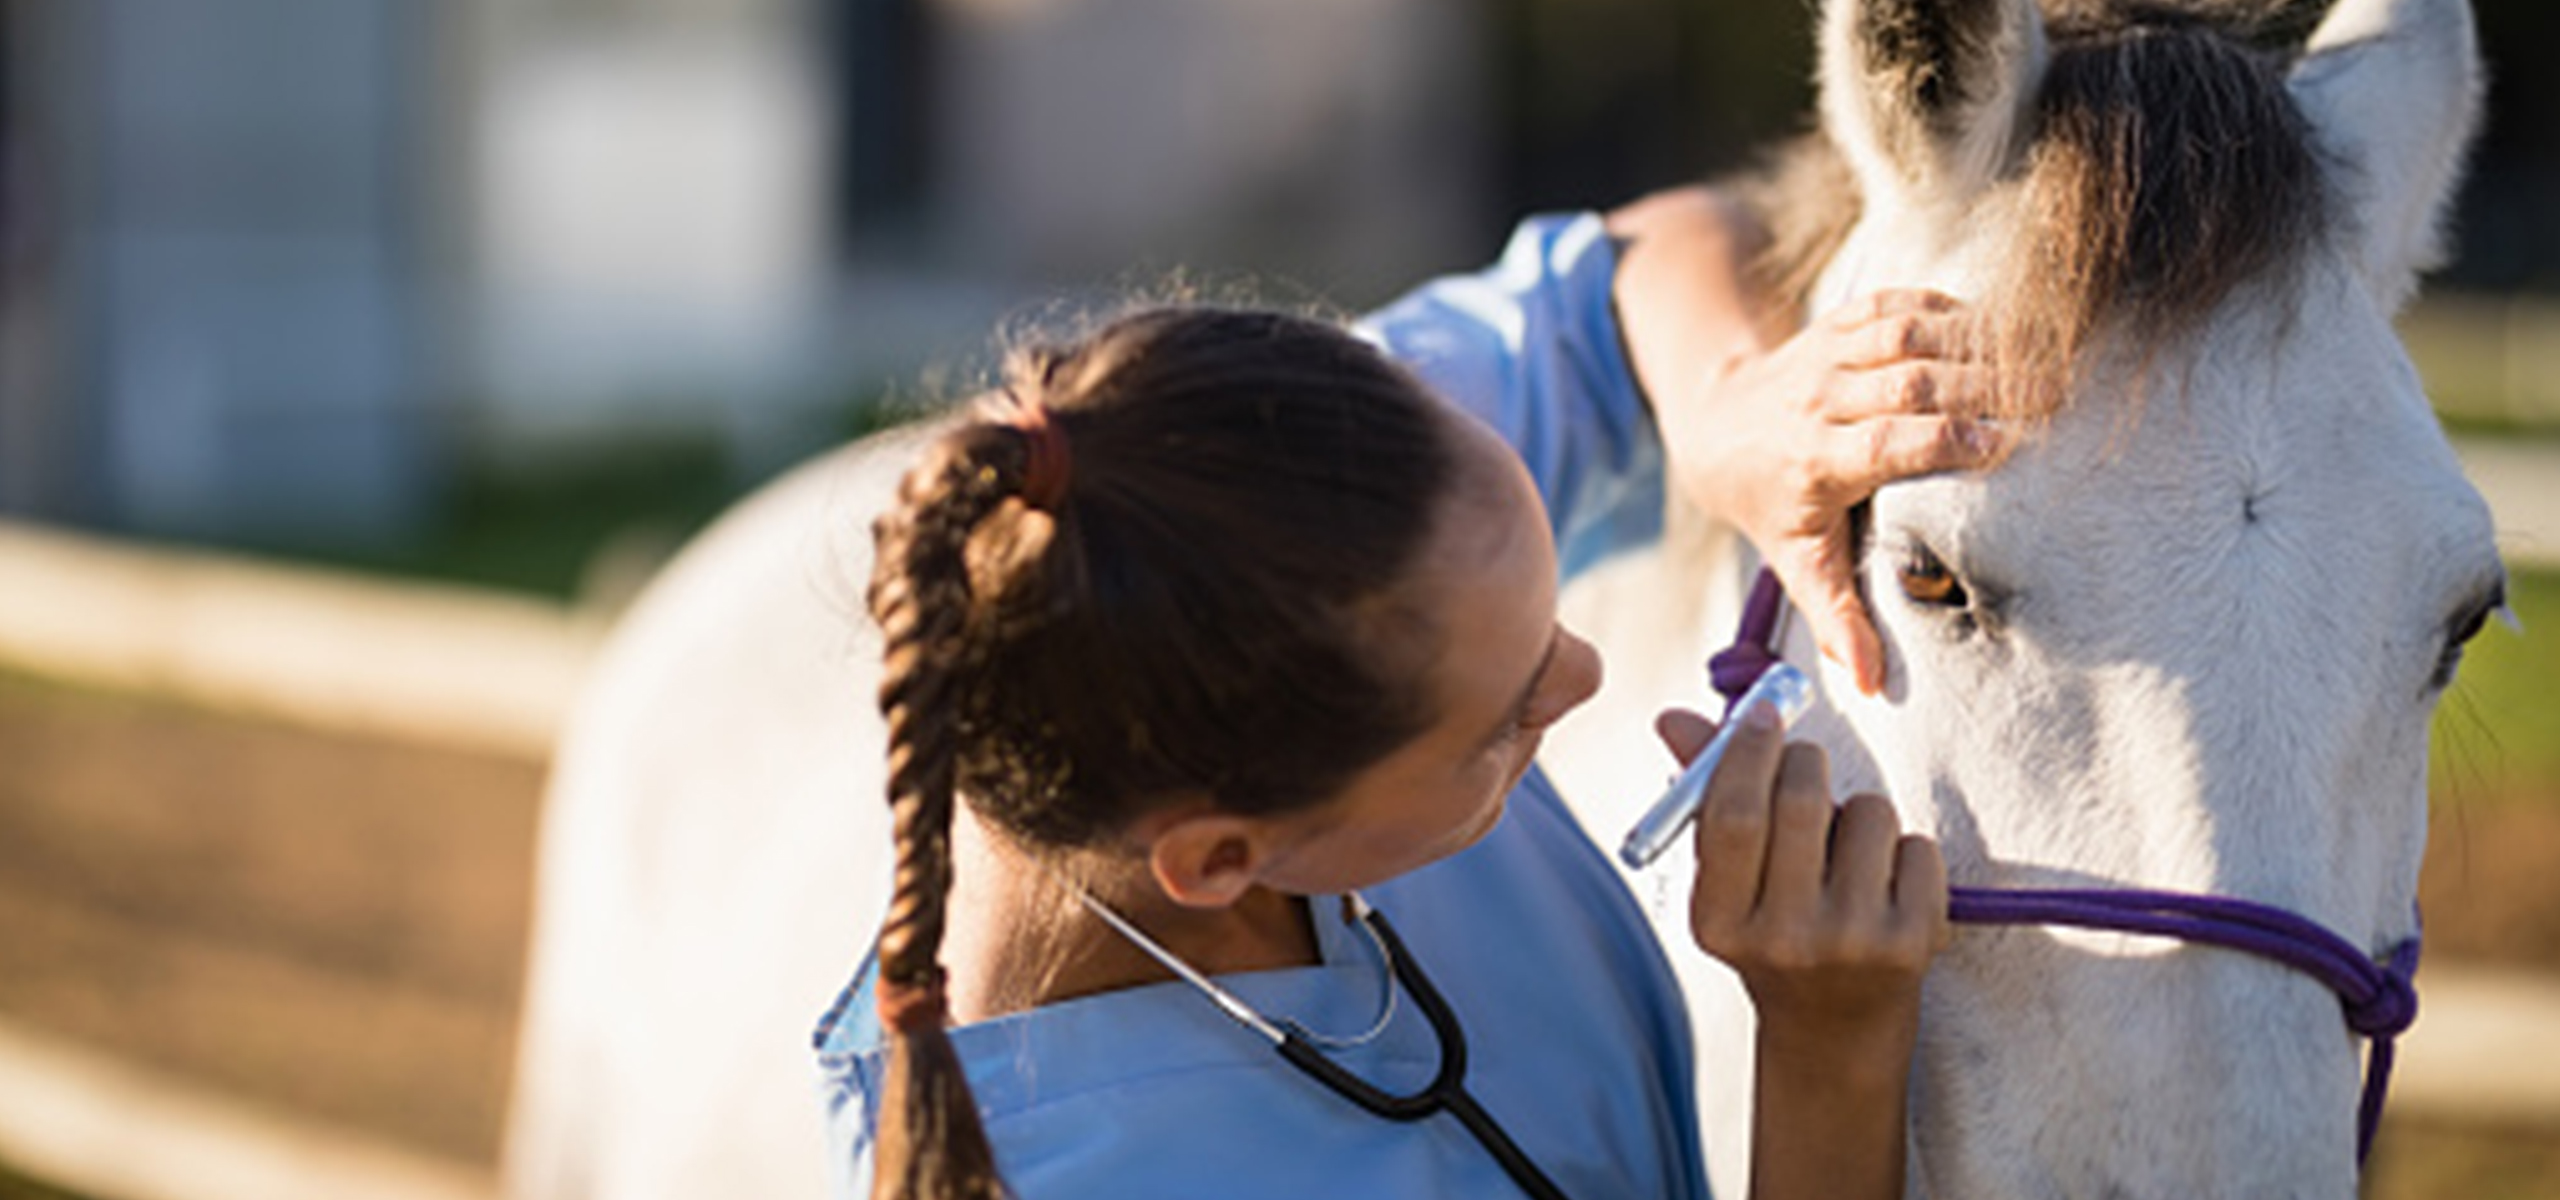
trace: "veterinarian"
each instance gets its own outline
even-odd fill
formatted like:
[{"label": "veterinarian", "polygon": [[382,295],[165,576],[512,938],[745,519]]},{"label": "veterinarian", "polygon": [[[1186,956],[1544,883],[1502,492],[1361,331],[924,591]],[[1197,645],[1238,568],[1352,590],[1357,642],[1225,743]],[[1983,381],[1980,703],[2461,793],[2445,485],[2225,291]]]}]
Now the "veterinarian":
[{"label": "veterinarian", "polygon": [[[1743,528],[1808,598],[1821,643],[1873,687],[1875,640],[1846,580],[1846,508],[1890,478],[1982,463],[1998,449],[1956,416],[1983,373],[1955,352],[1962,315],[1932,295],[1880,296],[1781,342],[1752,318],[1742,267],[1753,239],[1714,195],[1688,191],[1599,215],[1532,220],[1491,271],[1433,283],[1375,316],[1359,340],[1322,323],[1264,313],[1166,309],[1126,318],[1083,340],[1025,352],[980,414],[930,446],[881,526],[871,605],[884,630],[898,882],[879,945],[820,1032],[843,1193],[882,1196],[1376,1195],[1690,1196],[1703,1194],[1685,1017],[1667,965],[1627,891],[1531,765],[1541,733],[1597,686],[1597,658],[1554,617],[1559,578],[1657,535],[1667,486]],[[1945,934],[1943,868],[1874,796],[1833,808],[1819,752],[1748,728],[1711,786],[1691,915],[1699,943],[1738,969],[1762,1013],[1756,1195],[1900,1195],[1903,1096],[1921,972]],[[1675,752],[1694,752],[1705,730],[1694,716],[1665,722]]]}]

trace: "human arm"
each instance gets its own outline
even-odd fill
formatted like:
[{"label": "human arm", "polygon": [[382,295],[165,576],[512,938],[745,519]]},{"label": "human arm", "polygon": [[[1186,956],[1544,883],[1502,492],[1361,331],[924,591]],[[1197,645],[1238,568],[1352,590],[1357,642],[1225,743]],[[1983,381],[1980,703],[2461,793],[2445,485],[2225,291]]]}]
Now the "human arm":
[{"label": "human arm", "polygon": [[1521,456],[1539,490],[1567,578],[1617,551],[1650,544],[1659,538],[1664,508],[1661,444],[1620,342],[1612,292],[1618,261],[1616,247],[1598,214],[1532,216],[1518,226],[1496,263],[1480,271],[1432,279],[1363,319],[1359,330],[1438,392],[1489,426]]},{"label": "human arm", "polygon": [[[1946,875],[1934,842],[1902,833],[1891,805],[1867,794],[1833,806],[1822,751],[1810,745],[1785,745],[1773,722],[1741,729],[1710,784],[1695,833],[1699,869],[1692,893],[1691,926],[1697,944],[1735,969],[1758,1010],[1751,1195],[1756,1200],[1810,1197],[1898,1199],[1903,1193],[1907,1089],[1924,970],[1948,939]],[[1665,713],[1659,730],[1684,762],[1704,744],[1712,727],[1695,713]]]},{"label": "human arm", "polygon": [[1847,666],[1863,691],[1883,684],[1882,645],[1856,589],[1848,512],[1883,484],[1912,475],[1986,465],[2001,451],[1995,430],[1962,418],[1990,398],[1992,374],[1970,353],[1962,309],[1943,295],[1890,291],[1856,300],[1798,330],[1796,314],[1755,294],[1749,268],[1763,235],[1747,210],[1711,189],[1693,186],[1650,196],[1607,214],[1606,225],[1620,249],[1613,297],[1631,371],[1652,406],[1673,487],[1715,519],[1740,529],[1779,577],[1826,655]]}]

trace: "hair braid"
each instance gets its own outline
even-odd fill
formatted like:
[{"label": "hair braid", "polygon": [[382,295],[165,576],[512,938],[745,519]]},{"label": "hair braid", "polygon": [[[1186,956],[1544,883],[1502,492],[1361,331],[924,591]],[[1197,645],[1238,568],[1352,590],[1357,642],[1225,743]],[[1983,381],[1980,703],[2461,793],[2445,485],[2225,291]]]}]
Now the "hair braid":
[{"label": "hair braid", "polygon": [[869,601],[886,643],[879,702],[888,731],[888,799],[893,815],[896,861],[891,898],[878,941],[878,989],[889,1056],[872,1194],[876,1200],[977,1200],[1006,1194],[949,1035],[940,958],[952,872],[950,843],[961,732],[957,719],[961,679],[976,656],[969,647],[973,608],[968,546],[980,523],[1020,489],[1026,446],[1018,432],[995,426],[967,426],[946,437],[903,482],[897,506],[874,525],[877,556]]}]

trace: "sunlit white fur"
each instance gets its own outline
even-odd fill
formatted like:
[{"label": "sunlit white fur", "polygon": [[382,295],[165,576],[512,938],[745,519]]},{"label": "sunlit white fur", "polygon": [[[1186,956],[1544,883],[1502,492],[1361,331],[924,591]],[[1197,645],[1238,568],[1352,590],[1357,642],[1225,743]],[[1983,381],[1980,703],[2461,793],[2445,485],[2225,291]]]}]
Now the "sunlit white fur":
[{"label": "sunlit white fur", "polygon": [[[2450,619],[2497,576],[2486,510],[2458,471],[2387,323],[2429,252],[2478,87],[2462,0],[2340,0],[2295,84],[2337,166],[2353,220],[2282,292],[2246,292],[2152,382],[2140,422],[2118,420],[2123,379],[2105,379],[2001,472],[1904,484],[1878,496],[1867,579],[1893,659],[1887,695],[1861,701],[1826,667],[1827,706],[1797,728],[1832,749],[1841,787],[1885,789],[1913,824],[1939,832],[1960,883],[2122,884],[2215,891],[2289,905],[2374,948],[2407,934],[2423,832],[2427,680]],[[619,630],[565,745],[546,811],[536,938],[510,1145],[509,1193],[521,1198],[751,1196],[812,1200],[826,1183],[806,1032],[867,944],[884,890],[886,850],[872,644],[858,617],[870,515],[885,503],[905,447],[864,445],[778,483],[696,542]],[[1966,931],[1931,981],[1916,1086],[1914,1193],[1937,1196],[2350,1196],[2358,1053],[2329,994],[2260,962],[2125,937]],[[1663,551],[1607,564],[1568,594],[1567,618],[1604,648],[1612,678],[1598,702],[1554,731],[1547,761],[1602,842],[1611,844],[1672,768],[1648,731],[1657,708],[1706,700],[1702,661],[1729,634],[1743,565],[1732,536],[1675,513]],[[1824,287],[1827,298],[1888,284],[1976,291],[2004,227],[1993,179],[2001,138],[1977,128],[1937,167],[1898,164],[1874,139],[1862,98],[1831,94],[1822,107],[1878,200]],[[1711,1163],[1722,1195],[1746,1195],[1748,1006],[1685,936],[1684,851],[1633,881],[1655,910],[1698,1017]],[[1972,634],[1900,596],[1896,554],[1929,548],[2001,609]],[[2005,89],[2031,89],[2042,41],[2023,1],[2010,11],[2023,52]],[[1824,63],[1854,60],[1835,5]]]},{"label": "sunlit white fur", "polygon": [[[2458,469],[2388,321],[2426,259],[2476,98],[2468,12],[2458,0],[2339,4],[2294,79],[2351,208],[2344,228],[2291,278],[2246,290],[2144,382],[2103,370],[2043,436],[1999,472],[1900,484],[1877,496],[1865,579],[1893,660],[1886,695],[1865,700],[1826,669],[1834,720],[1804,727],[1832,750],[1840,787],[1885,790],[1913,825],[1937,832],[1961,884],[2174,887],[2289,906],[2376,950],[2409,935],[2425,825],[2425,733],[2448,622],[2499,579],[2487,512]],[[2321,986],[2255,960],[2146,939],[2033,930],[1963,932],[1930,981],[1915,1088],[1915,1196],[2352,1196],[2359,1047]],[[1620,568],[1571,600],[1593,625],[1615,676],[1601,706],[1560,736],[1553,764],[1602,829],[1664,769],[1629,732],[1656,703],[1699,698],[1700,680],[1660,648],[1680,631],[1645,627],[1645,599],[1733,581],[1729,567],[1675,553]],[[1998,187],[1874,206],[1820,290],[1825,303],[1883,285],[1927,285],[1974,297],[2012,238]],[[1735,1069],[1749,1057],[1748,1010],[1716,971],[1692,969],[1713,1168],[1722,1194],[1744,1194],[1748,1118]],[[1909,168],[1873,139],[1868,98],[1826,94],[1823,110],[1873,198],[1953,175]],[[1967,615],[1910,602],[1897,584],[1897,564],[1924,551],[1945,560],[1981,607]],[[1826,20],[1826,64],[1857,55],[1839,2]],[[1656,883],[1659,925],[1676,938],[1683,908]]]}]

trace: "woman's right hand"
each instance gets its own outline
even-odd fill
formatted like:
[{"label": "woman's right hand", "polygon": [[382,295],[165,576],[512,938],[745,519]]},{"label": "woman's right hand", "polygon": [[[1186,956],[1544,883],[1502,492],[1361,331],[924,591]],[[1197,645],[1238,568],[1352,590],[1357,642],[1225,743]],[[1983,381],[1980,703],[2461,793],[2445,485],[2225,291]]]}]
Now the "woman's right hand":
[{"label": "woman's right hand", "polygon": [[[1707,788],[1694,833],[1699,871],[1690,904],[1692,931],[1701,948],[1732,966],[1750,989],[1765,1019],[1862,1021],[1879,1011],[1908,1008],[1929,961],[1948,939],[1946,873],[1935,842],[1924,835],[1902,833],[1897,812],[1883,797],[1862,793],[1834,805],[1824,751],[1808,743],[1786,743],[1770,709],[1763,706],[1748,714]],[[1665,713],[1661,734],[1683,763],[1703,746],[1714,727],[1695,713]]]},{"label": "woman's right hand", "polygon": [[1884,647],[1856,587],[1850,511],[1883,485],[1921,474],[1988,467],[2008,449],[1999,427],[1972,418],[1991,407],[1997,386],[1969,311],[1946,295],[1896,290],[1862,297],[1803,326],[1753,293],[1747,266],[1763,235],[1743,208],[1703,187],[1653,195],[1610,214],[1608,227],[1623,244],[1613,297],[1630,364],[1653,408],[1674,485],[1706,514],[1741,531],[1780,579],[1824,654],[1848,669],[1859,689],[1872,694],[1884,687]]},{"label": "woman's right hand", "polygon": [[[1786,744],[1775,716],[1764,707],[1748,714],[1709,783],[1695,828],[1698,873],[1692,893],[1691,928],[1698,945],[1736,970],[1759,1013],[1752,1194],[1759,1200],[1802,1195],[1900,1197],[1907,1076],[1916,1039],[1922,979],[1932,959],[1949,941],[1946,871],[1934,840],[1904,831],[1890,802],[1866,793],[1833,805],[1824,753],[1808,743]],[[1684,764],[1704,746],[1714,727],[1698,714],[1672,711],[1658,722],[1659,732]]]}]

